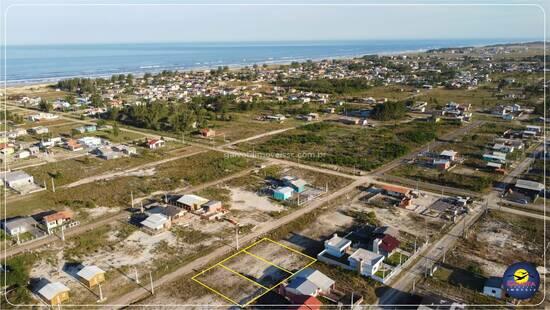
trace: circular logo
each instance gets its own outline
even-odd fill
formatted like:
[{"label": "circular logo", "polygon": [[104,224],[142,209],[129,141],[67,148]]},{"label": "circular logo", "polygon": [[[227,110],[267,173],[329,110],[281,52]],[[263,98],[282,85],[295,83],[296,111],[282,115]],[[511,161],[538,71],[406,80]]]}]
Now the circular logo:
[{"label": "circular logo", "polygon": [[540,284],[540,276],[533,264],[524,262],[519,262],[508,267],[503,276],[503,288],[507,294],[509,296],[516,299],[528,299],[534,296],[534,294],[538,291]]}]

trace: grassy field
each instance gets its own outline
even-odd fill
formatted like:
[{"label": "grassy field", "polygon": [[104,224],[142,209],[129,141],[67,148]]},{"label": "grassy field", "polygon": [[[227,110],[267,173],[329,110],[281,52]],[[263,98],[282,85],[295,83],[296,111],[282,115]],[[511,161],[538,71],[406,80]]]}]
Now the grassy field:
[{"label": "grassy field", "polygon": [[148,163],[165,159],[184,153],[190,153],[197,149],[190,147],[186,147],[180,152],[175,153],[165,149],[150,151],[143,148],[139,148],[138,155],[130,157],[125,157],[109,160],[103,160],[91,155],[79,158],[50,163],[44,165],[27,168],[25,171],[33,176],[38,183],[44,180],[48,180],[53,177],[57,186],[68,184],[84,178],[112,171],[127,169]]},{"label": "grassy field", "polygon": [[389,161],[405,154],[414,148],[433,139],[444,132],[456,127],[452,125],[436,125],[429,123],[412,121],[394,126],[390,125],[373,128],[363,128],[356,126],[349,126],[334,122],[325,122],[307,125],[272,137],[262,138],[250,143],[243,143],[238,146],[243,150],[264,153],[269,156],[282,157],[289,160],[331,165],[335,165],[364,170],[371,170]]},{"label": "grassy field", "polygon": [[30,214],[41,210],[60,209],[65,207],[78,208],[98,206],[115,207],[129,207],[131,191],[135,197],[145,196],[157,191],[168,191],[191,185],[196,185],[224,177],[250,167],[254,165],[254,161],[240,157],[227,158],[221,153],[211,151],[176,160],[156,166],[155,175],[145,177],[129,176],[86,184],[63,190],[59,190],[55,192],[41,192],[27,198],[12,202],[7,204],[7,216]]},{"label": "grassy field", "polygon": [[463,104],[471,103],[473,107],[480,108],[488,108],[494,106],[498,103],[498,99],[494,96],[491,90],[482,87],[471,90],[457,89],[435,88],[429,91],[423,93],[414,99],[420,101],[425,101],[432,104],[436,107],[443,107],[447,102],[452,101]]},{"label": "grassy field", "polygon": [[422,167],[417,165],[402,165],[390,171],[392,174],[401,177],[409,178],[414,180],[452,187],[460,188],[477,192],[483,192],[489,190],[495,178],[479,173],[465,174],[455,173],[451,171],[445,171],[443,172],[435,169]]},{"label": "grassy field", "polygon": [[[457,155],[465,160],[449,171],[441,171],[419,165],[402,165],[392,170],[391,173],[397,176],[454,187],[465,189],[478,192],[483,192],[488,190],[494,181],[502,178],[502,175],[496,173],[486,168],[486,162],[481,158],[487,151],[487,146],[508,129],[517,129],[522,127],[510,123],[496,122],[487,123],[464,135],[461,139],[453,141],[449,141],[435,147],[431,151],[438,153],[444,150],[453,150],[459,153]],[[508,155],[508,159],[520,158],[523,156],[520,151]]]}]

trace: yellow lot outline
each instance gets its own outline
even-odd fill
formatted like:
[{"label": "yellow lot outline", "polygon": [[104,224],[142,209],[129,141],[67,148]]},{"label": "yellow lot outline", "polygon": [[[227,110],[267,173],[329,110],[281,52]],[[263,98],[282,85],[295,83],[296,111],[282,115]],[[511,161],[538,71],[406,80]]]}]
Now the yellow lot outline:
[{"label": "yellow lot outline", "polygon": [[[317,261],[317,259],[302,253],[285,245],[265,237],[225,258],[219,262],[205,269],[192,277],[191,279],[204,287],[236,305],[242,307],[246,307],[264,295],[311,265]],[[206,272],[218,266],[223,268],[251,282],[260,288],[264,289],[266,291],[252,299],[245,304],[241,304],[215,289],[198,280],[197,278]],[[291,275],[282,280],[278,283],[269,288],[239,273],[222,264],[232,258],[241,254],[249,255],[281,270]],[[309,263],[296,272],[292,273],[284,268],[281,267],[266,259],[249,252],[247,250],[265,241],[270,242],[312,260]]]}]

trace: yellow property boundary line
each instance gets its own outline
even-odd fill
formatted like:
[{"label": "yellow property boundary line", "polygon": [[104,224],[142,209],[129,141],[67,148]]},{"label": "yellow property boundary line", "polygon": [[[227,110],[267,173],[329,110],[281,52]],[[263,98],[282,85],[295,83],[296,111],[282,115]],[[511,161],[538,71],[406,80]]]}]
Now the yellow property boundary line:
[{"label": "yellow property boundary line", "polygon": [[[211,291],[231,302],[241,307],[246,307],[261,297],[288,280],[303,270],[315,263],[317,259],[302,253],[285,245],[267,238],[263,238],[259,240],[213,265],[193,276],[191,279]],[[241,304],[217,290],[209,286],[197,279],[197,277],[216,267],[221,267],[241,277],[254,284],[265,291],[244,304]],[[222,264],[232,258],[241,254],[249,255],[281,270],[289,274],[289,276],[285,278],[278,283],[269,288],[251,279],[250,279],[226,266]],[[307,258],[311,261],[296,272],[292,273],[284,268],[281,267],[266,259],[249,252],[247,250],[261,243],[266,241],[277,245],[298,254]]]}]

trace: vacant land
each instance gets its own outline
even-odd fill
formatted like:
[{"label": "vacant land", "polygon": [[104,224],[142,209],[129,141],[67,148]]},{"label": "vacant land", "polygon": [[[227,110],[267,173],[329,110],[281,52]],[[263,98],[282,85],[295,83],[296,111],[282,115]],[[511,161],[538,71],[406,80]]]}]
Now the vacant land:
[{"label": "vacant land", "polygon": [[451,296],[470,304],[475,303],[492,304],[499,303],[499,301],[481,294],[485,280],[490,277],[502,275],[507,267],[513,263],[520,261],[527,261],[532,262],[538,266],[543,266],[544,225],[543,221],[496,211],[492,211],[479,221],[468,234],[466,239],[461,239],[455,249],[448,253],[446,262],[435,274],[434,278],[428,278],[423,285],[427,288],[436,288],[444,294]]},{"label": "vacant land", "polygon": [[[485,192],[489,190],[494,181],[499,180],[503,176],[491,170],[486,167],[486,162],[481,158],[487,151],[487,147],[492,142],[507,129],[516,129],[521,127],[508,123],[486,123],[473,131],[469,132],[460,139],[444,143],[437,146],[431,150],[434,154],[438,154],[444,150],[455,150],[462,161],[450,170],[442,171],[419,164],[404,164],[392,170],[391,173],[398,176],[431,183],[470,190],[477,192]],[[512,160],[521,158],[524,154],[520,151],[516,151],[508,155],[508,159]]]},{"label": "vacant land", "polygon": [[139,166],[144,164],[194,152],[198,149],[191,147],[187,147],[174,151],[170,151],[162,149],[154,151],[150,151],[143,148],[139,148],[138,155],[108,160],[103,160],[91,155],[78,158],[55,162],[25,169],[25,172],[29,173],[39,182],[45,180],[54,179],[56,186],[60,186],[80,180],[87,177],[98,175],[108,172],[114,172]]},{"label": "vacant land", "polygon": [[227,176],[253,166],[255,161],[240,157],[227,158],[221,153],[212,151],[182,158],[156,166],[154,174],[146,177],[134,176],[125,176],[114,179],[94,182],[55,192],[41,192],[26,198],[9,203],[7,207],[7,215],[11,216],[31,213],[41,210],[60,209],[66,207],[75,209],[99,206],[112,207],[128,207],[130,203],[130,195],[132,191],[135,197],[147,196],[160,191],[169,191],[203,183]]},{"label": "vacant land", "polygon": [[438,125],[430,123],[413,121],[394,126],[390,125],[374,128],[369,128],[354,126],[349,126],[333,122],[326,122],[311,124],[271,137],[259,139],[252,143],[244,143],[238,146],[244,150],[264,153],[270,156],[281,156],[291,160],[321,164],[342,166],[369,171],[391,160],[401,156],[418,146],[434,139],[440,134],[453,128],[453,125]]}]

